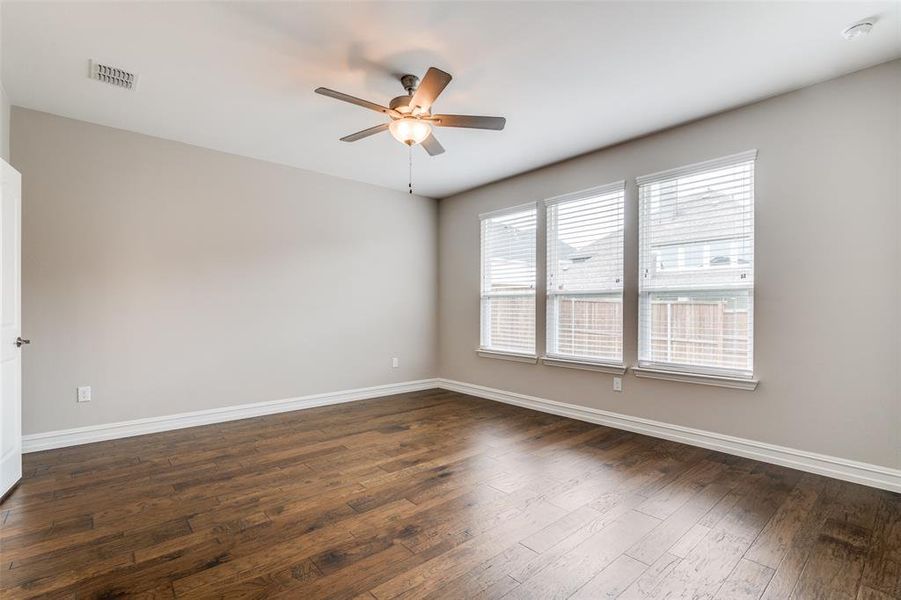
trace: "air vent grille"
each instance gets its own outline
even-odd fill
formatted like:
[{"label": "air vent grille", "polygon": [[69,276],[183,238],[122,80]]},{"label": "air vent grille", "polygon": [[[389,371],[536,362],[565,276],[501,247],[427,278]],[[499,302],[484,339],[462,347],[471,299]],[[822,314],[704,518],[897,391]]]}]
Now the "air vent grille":
[{"label": "air vent grille", "polygon": [[103,64],[91,60],[90,73],[91,78],[114,86],[130,90],[134,89],[137,83],[137,75],[124,69]]}]

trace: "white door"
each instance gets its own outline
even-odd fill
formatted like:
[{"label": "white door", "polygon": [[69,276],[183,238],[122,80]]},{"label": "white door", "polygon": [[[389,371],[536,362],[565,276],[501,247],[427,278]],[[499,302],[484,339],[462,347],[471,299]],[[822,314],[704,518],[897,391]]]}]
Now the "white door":
[{"label": "white door", "polygon": [[21,339],[21,183],[20,174],[0,158],[0,499],[18,482],[22,474],[21,449],[21,347],[28,341]]}]

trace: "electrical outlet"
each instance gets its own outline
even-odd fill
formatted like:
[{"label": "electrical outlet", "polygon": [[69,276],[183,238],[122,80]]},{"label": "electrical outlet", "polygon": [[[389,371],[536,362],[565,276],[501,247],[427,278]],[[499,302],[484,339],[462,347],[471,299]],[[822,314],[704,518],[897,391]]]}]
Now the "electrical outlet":
[{"label": "electrical outlet", "polygon": [[614,378],[613,376],[613,390],[616,392],[622,392],[622,377],[615,376]]},{"label": "electrical outlet", "polygon": [[393,359],[392,357],[392,368],[398,368],[399,366],[399,359],[398,357],[394,357]]},{"label": "electrical outlet", "polygon": [[78,386],[77,389],[77,402],[81,403],[84,402],[90,402],[92,397],[92,390],[90,386]]}]

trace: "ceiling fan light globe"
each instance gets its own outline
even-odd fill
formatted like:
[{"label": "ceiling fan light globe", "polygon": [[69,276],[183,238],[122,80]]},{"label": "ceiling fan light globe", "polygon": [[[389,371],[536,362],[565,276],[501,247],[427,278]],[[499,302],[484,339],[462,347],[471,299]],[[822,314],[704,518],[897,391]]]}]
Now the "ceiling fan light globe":
[{"label": "ceiling fan light globe", "polygon": [[389,125],[389,131],[395,139],[409,146],[419,144],[431,134],[431,126],[428,122],[412,118],[403,118],[392,121]]}]

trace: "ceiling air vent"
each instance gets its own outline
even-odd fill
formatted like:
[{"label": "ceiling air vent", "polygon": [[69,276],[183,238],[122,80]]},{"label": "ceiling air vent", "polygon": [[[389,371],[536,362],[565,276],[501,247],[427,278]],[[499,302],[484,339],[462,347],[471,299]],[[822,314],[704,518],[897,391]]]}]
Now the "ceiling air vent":
[{"label": "ceiling air vent", "polygon": [[124,69],[103,64],[95,61],[90,61],[90,78],[124,89],[133,90],[137,83],[137,75]]}]

